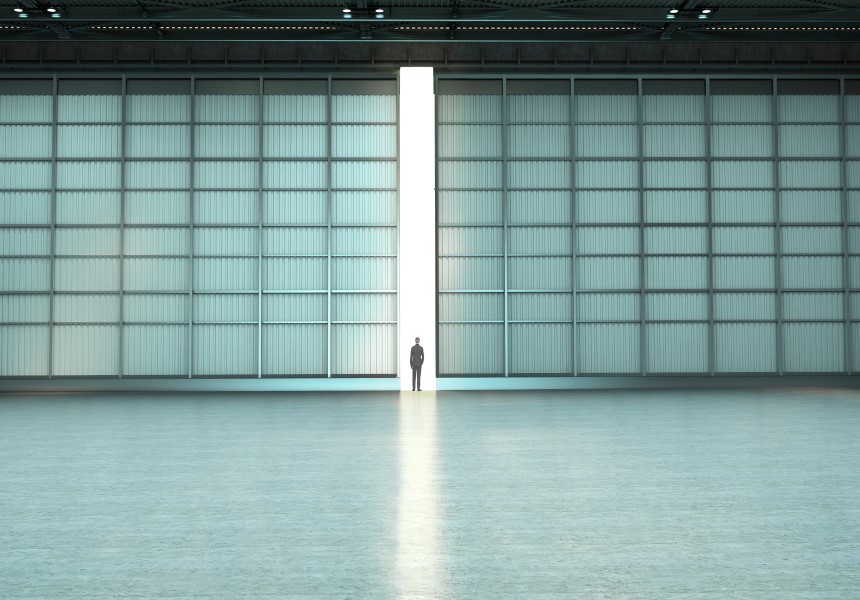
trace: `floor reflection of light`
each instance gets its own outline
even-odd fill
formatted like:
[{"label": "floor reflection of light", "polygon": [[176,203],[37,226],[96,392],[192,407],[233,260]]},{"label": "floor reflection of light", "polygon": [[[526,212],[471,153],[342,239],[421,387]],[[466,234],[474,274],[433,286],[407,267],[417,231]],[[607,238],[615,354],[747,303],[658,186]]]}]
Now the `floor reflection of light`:
[{"label": "floor reflection of light", "polygon": [[440,507],[440,480],[437,438],[437,406],[434,392],[424,392],[420,394],[405,393],[401,395],[399,411],[399,466],[400,470],[398,500],[396,576],[397,597],[402,600],[441,597],[444,586],[443,575],[443,556]]}]

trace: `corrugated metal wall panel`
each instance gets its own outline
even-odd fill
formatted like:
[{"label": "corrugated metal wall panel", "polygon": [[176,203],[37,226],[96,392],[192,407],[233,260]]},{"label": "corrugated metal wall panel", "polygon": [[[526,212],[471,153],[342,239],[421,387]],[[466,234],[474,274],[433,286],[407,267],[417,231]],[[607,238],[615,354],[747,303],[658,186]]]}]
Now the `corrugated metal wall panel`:
[{"label": "corrugated metal wall panel", "polygon": [[384,191],[347,191],[332,193],[332,225],[362,225],[366,224],[397,225],[397,193]]},{"label": "corrugated metal wall panel", "polygon": [[636,223],[639,219],[639,193],[635,191],[593,191],[589,192],[577,191],[576,200],[577,222],[582,223]]},{"label": "corrugated metal wall panel", "polygon": [[860,121],[860,96],[852,95],[844,95],[846,121],[851,121],[855,122]]},{"label": "corrugated metal wall panel", "polygon": [[336,94],[331,97],[332,113],[332,122],[372,123],[395,122],[397,118],[397,95],[344,95]]},{"label": "corrugated metal wall panel", "polygon": [[328,278],[327,259],[323,258],[269,258],[263,259],[264,290],[326,290]]},{"label": "corrugated metal wall panel", "polygon": [[371,188],[396,189],[397,185],[397,163],[393,161],[338,161],[331,164],[332,187],[340,189],[367,189]]},{"label": "corrugated metal wall panel", "polygon": [[120,189],[120,175],[121,163],[117,161],[109,162],[81,161],[63,161],[56,164],[57,189]]},{"label": "corrugated metal wall panel", "polygon": [[781,161],[779,165],[781,186],[787,188],[841,188],[840,161]]},{"label": "corrugated metal wall panel", "polygon": [[126,95],[126,122],[185,122],[190,121],[191,109],[191,95],[133,95]]},{"label": "corrugated metal wall panel", "polygon": [[649,257],[645,257],[645,288],[650,289],[706,289],[708,285],[707,264],[707,257]]},{"label": "corrugated metal wall panel", "polygon": [[508,125],[508,156],[515,157],[567,158],[570,153],[570,137],[569,126],[565,125]]},{"label": "corrugated metal wall panel", "polygon": [[811,226],[807,227],[795,226],[791,227],[783,226],[781,232],[782,252],[786,254],[796,253],[825,254],[842,252],[841,227],[831,227]]},{"label": "corrugated metal wall panel", "polygon": [[179,376],[188,374],[188,327],[180,325],[133,325],[123,327],[123,374],[134,376]]},{"label": "corrugated metal wall panel", "polygon": [[49,326],[3,325],[0,329],[0,376],[5,377],[47,376],[50,351],[50,330]]},{"label": "corrugated metal wall panel", "polygon": [[509,239],[508,253],[513,254],[525,254],[568,255],[572,254],[571,231],[570,227],[512,227],[508,229]]},{"label": "corrugated metal wall panel", "polygon": [[259,107],[260,101],[258,95],[212,95],[203,94],[194,96],[195,108],[195,117],[197,122],[206,123],[210,122],[215,123],[233,122],[254,123],[259,122]]},{"label": "corrugated metal wall panel", "polygon": [[395,258],[340,257],[332,259],[331,266],[332,271],[331,278],[332,290],[397,290],[397,262]]},{"label": "corrugated metal wall panel", "polygon": [[328,337],[326,325],[310,324],[292,324],[288,325],[267,325],[263,327],[263,373],[267,375],[312,375],[325,376],[327,371],[327,351]]},{"label": "corrugated metal wall panel", "polygon": [[263,98],[264,121],[269,122],[281,122],[296,123],[300,122],[319,123],[325,123],[327,119],[327,95],[284,95],[266,94]]},{"label": "corrugated metal wall panel", "polygon": [[122,119],[121,95],[70,95],[60,94],[57,99],[57,122],[62,123],[108,122],[119,123]]},{"label": "corrugated metal wall panel", "polygon": [[639,228],[635,227],[580,227],[577,231],[577,254],[639,254]]},{"label": "corrugated metal wall panel", "polygon": [[438,250],[440,255],[504,254],[504,231],[502,227],[459,227],[443,226],[438,228]]},{"label": "corrugated metal wall panel", "polygon": [[0,323],[25,323],[46,322],[50,321],[50,296],[46,295],[0,295]]},{"label": "corrugated metal wall panel", "polygon": [[[527,190],[525,191],[509,191],[508,196],[508,216],[509,224],[518,225],[537,223],[548,223],[569,224],[571,220],[572,201],[570,191]],[[501,223],[501,201],[499,198],[498,219],[497,223]]]},{"label": "corrugated metal wall panel", "polygon": [[0,192],[0,224],[49,224],[51,220],[51,195],[47,192]]},{"label": "corrugated metal wall panel", "polygon": [[643,122],[697,122],[704,121],[705,95],[643,95]]},{"label": "corrugated metal wall panel", "polygon": [[0,122],[9,123],[32,123],[37,122],[48,123],[52,122],[53,104],[53,97],[49,95],[0,95]]},{"label": "corrugated metal wall panel", "polygon": [[257,322],[258,312],[258,297],[254,294],[196,294],[193,298],[193,311],[195,323],[252,322]]},{"label": "corrugated metal wall panel", "polygon": [[715,343],[715,371],[721,373],[774,373],[777,369],[776,346],[776,325],[772,323],[721,323],[715,325],[714,333]]},{"label": "corrugated metal wall panel", "polygon": [[860,221],[860,191],[849,190],[847,194],[848,198],[848,213],[847,217],[850,222],[856,222]]},{"label": "corrugated metal wall panel", "polygon": [[255,225],[258,221],[259,193],[254,191],[219,191],[215,192],[196,192],[194,198],[194,223],[200,225],[223,225],[227,224],[244,225]]},{"label": "corrugated metal wall panel", "polygon": [[845,370],[844,342],[844,323],[784,323],[783,328],[783,349],[784,371],[789,372],[839,372]]},{"label": "corrugated metal wall panel", "polygon": [[267,294],[263,296],[263,321],[326,321],[328,317],[328,296],[324,293],[316,294]]},{"label": "corrugated metal wall panel", "polygon": [[518,293],[509,295],[509,316],[512,321],[522,320],[527,321],[531,320],[544,321],[559,321],[568,322],[572,320],[572,295],[568,293]]},{"label": "corrugated metal wall panel", "polygon": [[323,125],[266,125],[264,129],[264,157],[291,158],[326,158],[328,150],[327,145],[327,127]]},{"label": "corrugated metal wall panel", "polygon": [[786,320],[844,320],[843,299],[843,293],[797,293],[787,292],[782,294],[783,310],[782,317]]},{"label": "corrugated metal wall panel", "polygon": [[51,189],[51,163],[47,161],[34,162],[30,161],[1,161],[0,166],[0,189],[7,190],[28,190]]},{"label": "corrugated metal wall panel", "polygon": [[187,224],[189,220],[190,193],[185,192],[125,192],[125,220],[127,224]]},{"label": "corrugated metal wall panel", "polygon": [[704,227],[660,227],[650,226],[644,228],[644,251],[649,254],[708,254],[708,230]]},{"label": "corrugated metal wall panel", "polygon": [[522,290],[567,290],[572,289],[572,258],[562,257],[510,257],[509,262],[509,289]]},{"label": "corrugated metal wall panel", "polygon": [[[55,254],[59,256],[68,255],[114,256],[120,254],[121,239],[120,238],[121,232],[120,228],[58,228],[55,233]],[[50,244],[48,240],[48,254],[50,254]]]},{"label": "corrugated metal wall panel", "polygon": [[715,223],[732,223],[739,222],[762,223],[771,223],[774,219],[774,191],[750,191],[712,191],[713,219]]},{"label": "corrugated metal wall panel", "polygon": [[120,311],[120,297],[114,294],[110,295],[83,294],[79,295],[64,294],[54,296],[54,322],[59,323],[91,323],[118,322]]},{"label": "corrugated metal wall panel", "polygon": [[773,157],[773,136],[772,125],[716,125],[711,127],[711,154],[715,157]]},{"label": "corrugated metal wall panel", "polygon": [[276,224],[317,224],[321,225],[326,223],[326,216],[327,196],[326,192],[267,192],[263,193],[264,213],[264,223],[269,225]]},{"label": "corrugated metal wall panel", "polygon": [[772,96],[768,95],[715,95],[710,97],[712,110],[711,117],[713,122],[734,122],[749,123],[770,122],[772,118]]},{"label": "corrugated metal wall panel", "polygon": [[396,341],[396,325],[380,324],[339,324],[332,326],[332,349],[331,358],[333,375],[393,375],[397,374]]},{"label": "corrugated metal wall panel", "polygon": [[782,260],[782,270],[783,288],[843,288],[842,267],[842,257],[818,257],[796,256],[784,256]]},{"label": "corrugated metal wall panel", "polygon": [[328,241],[328,229],[324,227],[280,227],[263,229],[263,255],[327,255]]},{"label": "corrugated metal wall panel", "polygon": [[566,161],[528,161],[524,162],[514,161],[508,161],[508,184],[510,188],[519,189],[565,189],[571,186],[570,162]]},{"label": "corrugated metal wall panel", "polygon": [[580,122],[603,122],[636,123],[638,113],[638,97],[631,95],[583,95],[575,97],[575,121]]},{"label": "corrugated metal wall panel", "polygon": [[653,223],[692,222],[707,222],[707,192],[695,190],[659,190],[644,192],[644,199],[645,221]]},{"label": "corrugated metal wall panel", "polygon": [[257,371],[257,356],[258,338],[256,325],[232,324],[234,325],[195,325],[193,329],[194,359],[193,375],[255,375]]},{"label": "corrugated metal wall panel", "polygon": [[500,157],[502,153],[502,127],[498,125],[440,125],[438,129],[437,148],[437,156],[447,158],[489,158]]},{"label": "corrugated metal wall panel", "polygon": [[837,191],[820,190],[812,191],[802,190],[804,191],[780,191],[780,217],[782,222],[841,222],[841,193]]},{"label": "corrugated metal wall panel", "polygon": [[332,229],[332,255],[396,255],[398,248],[397,232],[395,228],[365,227],[337,227]]},{"label": "corrugated metal wall panel", "polygon": [[46,255],[51,255],[51,229],[47,228],[0,228],[0,255],[9,256]]},{"label": "corrugated metal wall panel", "polygon": [[106,292],[119,291],[119,258],[56,258],[55,262],[55,291],[77,291]]},{"label": "corrugated metal wall panel", "polygon": [[746,257],[740,256],[720,257],[713,258],[713,267],[714,287],[718,289],[758,289],[775,287],[775,257]]},{"label": "corrugated metal wall panel", "polygon": [[124,262],[123,279],[123,288],[127,291],[183,291],[188,289],[189,281],[189,259],[185,258],[126,258]]},{"label": "corrugated metal wall panel", "polygon": [[640,310],[639,295],[634,293],[580,293],[576,295],[577,303],[577,317],[579,322],[602,321],[638,321],[640,317]]},{"label": "corrugated metal wall panel", "polygon": [[643,126],[643,156],[648,157],[702,157],[706,155],[706,144],[705,127],[697,125],[657,125],[657,126]]},{"label": "corrugated metal wall panel", "polygon": [[190,125],[130,125],[126,127],[125,150],[126,157],[137,158],[159,158],[190,157]]},{"label": "corrugated metal wall panel", "polygon": [[787,157],[837,157],[841,155],[839,126],[833,125],[779,125],[779,155]]},{"label": "corrugated metal wall panel", "polygon": [[332,295],[332,321],[397,321],[397,296],[393,294],[336,294]]},{"label": "corrugated metal wall panel", "polygon": [[708,321],[708,294],[704,293],[647,293],[645,297],[645,318],[649,320],[695,320]]},{"label": "corrugated metal wall panel", "polygon": [[156,255],[187,256],[190,250],[190,231],[186,228],[167,227],[159,228],[128,227],[124,231],[124,244],[123,251],[126,256],[145,255]]},{"label": "corrugated metal wall panel", "polygon": [[258,228],[254,227],[198,227],[194,229],[193,241],[194,255],[199,256],[257,256],[259,249]]},{"label": "corrugated metal wall panel", "polygon": [[65,325],[53,327],[53,346],[52,350],[53,374],[60,376],[115,376],[119,374],[118,354],[120,350],[119,343],[119,327],[115,325]]},{"label": "corrugated metal wall panel", "polygon": [[257,289],[258,280],[257,273],[257,258],[194,258],[194,289],[202,291],[244,291]]},{"label": "corrugated metal wall panel", "polygon": [[504,285],[503,266],[503,259],[490,257],[463,258],[443,257],[439,259],[439,289],[446,290],[502,290]]},{"label": "corrugated metal wall panel", "polygon": [[856,157],[860,156],[860,126],[854,125],[846,125],[844,128],[846,144],[846,157]]},{"label": "corrugated metal wall panel", "polygon": [[125,184],[128,189],[187,189],[190,185],[190,162],[186,161],[131,161],[125,163],[126,173],[126,180]]},{"label": "corrugated metal wall panel", "polygon": [[840,121],[839,96],[833,95],[780,95],[778,98],[779,120],[785,122],[814,122],[818,123],[831,122],[836,122]]},{"label": "corrugated metal wall panel", "polygon": [[579,344],[578,361],[580,374],[638,373],[640,369],[639,354],[639,346],[640,326],[636,324],[580,324],[577,329]]},{"label": "corrugated metal wall panel", "polygon": [[577,265],[579,281],[578,289],[585,290],[618,289],[633,289],[639,287],[639,258],[633,257],[592,257],[590,258],[579,258]]},{"label": "corrugated metal wall panel", "polygon": [[194,165],[194,179],[196,187],[202,189],[258,189],[258,161],[238,161],[234,162],[222,161],[196,161]]},{"label": "corrugated metal wall panel", "polygon": [[853,372],[860,371],[860,323],[850,323],[850,339],[852,363],[850,367]]},{"label": "corrugated metal wall panel", "polygon": [[[471,224],[502,223],[502,193],[497,191],[440,191],[437,195],[437,215],[439,226],[450,224]],[[511,203],[511,212],[513,212],[513,194],[508,198]],[[567,196],[566,194],[551,191],[551,194]]]},{"label": "corrugated metal wall panel", "polygon": [[714,227],[712,231],[713,241],[713,252],[720,254],[771,254],[775,252],[775,235],[773,227]]},{"label": "corrugated metal wall panel", "polygon": [[345,125],[332,127],[332,157],[383,158],[397,158],[397,127],[393,125]]},{"label": "corrugated metal wall panel", "polygon": [[502,163],[498,161],[449,161],[439,160],[437,164],[437,187],[443,189],[485,189],[502,188]]},{"label": "corrugated metal wall panel", "polygon": [[51,158],[52,152],[52,126],[14,125],[2,125],[0,129],[0,139],[3,143],[0,147],[0,158]]},{"label": "corrugated metal wall panel", "polygon": [[123,320],[128,323],[188,323],[189,317],[188,313],[189,299],[187,294],[156,295],[152,294],[125,294],[123,298]]},{"label": "corrugated metal wall panel", "polygon": [[581,125],[575,128],[576,156],[581,157],[638,157],[638,127],[634,125],[593,125],[589,126]]},{"label": "corrugated metal wall panel", "polygon": [[708,371],[708,344],[707,323],[654,323],[646,325],[646,350],[648,358],[647,367],[647,373],[703,373]]},{"label": "corrugated metal wall panel", "polygon": [[263,165],[263,182],[264,188],[271,189],[326,189],[328,185],[328,167],[326,162],[306,161],[266,161]]},{"label": "corrugated metal wall panel", "polygon": [[57,127],[57,158],[112,158],[121,156],[121,129],[119,125],[69,125]]},{"label": "corrugated metal wall panel", "polygon": [[516,374],[568,374],[573,372],[572,325],[559,323],[547,324],[528,323],[528,324],[510,324],[511,349],[510,372]]},{"label": "corrugated metal wall panel", "polygon": [[586,189],[590,188],[601,189],[616,189],[639,188],[639,163],[635,161],[580,161],[575,163],[575,175],[578,189]]},{"label": "corrugated metal wall panel", "polygon": [[0,291],[50,291],[50,281],[51,263],[50,259],[32,258],[0,258]]},{"label": "corrugated metal wall panel", "polygon": [[569,121],[570,107],[570,96],[566,95],[508,95],[509,122],[538,122],[565,123]]},{"label": "corrugated metal wall panel", "polygon": [[644,186],[650,188],[701,188],[706,187],[706,172],[707,164],[703,161],[646,161],[643,165]]},{"label": "corrugated metal wall panel", "polygon": [[741,321],[752,320],[776,320],[776,296],[775,292],[761,293],[743,293],[732,292],[728,293],[714,293],[714,320],[737,320]]},{"label": "corrugated metal wall panel", "polygon": [[504,372],[504,327],[500,324],[439,324],[439,361],[438,370],[440,375],[473,374],[500,374]]},{"label": "corrugated metal wall panel", "polygon": [[195,156],[211,158],[231,157],[238,158],[251,158],[259,155],[259,142],[258,137],[259,129],[257,125],[196,125],[194,131],[194,142]]},{"label": "corrugated metal wall panel", "polygon": [[[502,293],[439,293],[438,318],[439,322],[450,321],[500,321],[504,319],[504,297]],[[512,304],[519,295],[511,295],[510,297]]]},{"label": "corrugated metal wall panel", "polygon": [[849,286],[852,288],[860,288],[860,257],[848,257],[848,270]]},{"label": "corrugated metal wall panel", "polygon": [[755,189],[768,188],[773,188],[774,176],[774,169],[772,161],[713,161],[712,166],[712,187],[717,188],[751,188]]},{"label": "corrugated metal wall panel", "polygon": [[437,104],[438,118],[440,122],[461,122],[465,123],[484,122],[500,122],[502,118],[502,95],[437,95]]},{"label": "corrugated metal wall panel", "polygon": [[847,233],[848,253],[860,253],[860,228],[856,227],[847,227]]}]

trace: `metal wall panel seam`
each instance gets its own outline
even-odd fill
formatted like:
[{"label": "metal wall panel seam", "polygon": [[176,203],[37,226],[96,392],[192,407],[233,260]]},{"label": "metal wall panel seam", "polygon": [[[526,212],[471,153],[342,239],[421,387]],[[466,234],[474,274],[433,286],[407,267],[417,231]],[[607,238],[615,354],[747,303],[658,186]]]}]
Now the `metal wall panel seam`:
[{"label": "metal wall panel seam", "polygon": [[579,375],[578,360],[578,329],[577,321],[578,313],[577,309],[578,297],[578,270],[577,266],[578,256],[577,235],[578,231],[577,227],[578,219],[576,197],[576,189],[577,181],[575,160],[577,155],[576,148],[577,139],[576,122],[575,116],[576,112],[575,80],[572,75],[569,79],[569,89],[568,114],[570,173],[571,180],[570,193],[571,264],[571,351],[572,373],[574,377]]},{"label": "metal wall panel seam", "polygon": [[502,186],[503,247],[504,252],[503,275],[504,303],[503,349],[504,371],[504,376],[508,377],[510,373],[510,356],[511,352],[509,342],[510,338],[509,333],[509,258],[508,254],[509,246],[508,235],[509,217],[509,200],[508,161],[509,147],[508,140],[509,116],[508,112],[509,106],[507,91],[507,77],[502,77],[502,129],[503,133],[502,140],[502,162],[501,166]]},{"label": "metal wall panel seam", "polygon": [[[399,347],[401,329],[400,310],[401,289],[400,274],[400,217],[401,187],[400,156],[401,152],[400,143],[400,71],[398,70],[396,76],[395,124],[396,186],[395,221],[396,225],[394,233],[397,241],[395,263],[395,325],[393,351],[394,368],[396,377],[401,377],[399,356],[401,351]],[[433,262],[436,267],[437,277],[434,292],[436,330],[434,340],[436,359],[436,371],[434,375],[438,376],[438,349],[439,345],[438,328],[439,302],[438,285],[438,258]],[[436,227],[437,234],[434,236],[435,256],[439,256],[438,245],[438,190],[435,185],[438,179],[434,179],[434,189],[435,202],[434,206]],[[434,138],[434,156],[438,154],[438,125],[437,134]],[[438,121],[438,103],[434,101],[434,118]],[[438,160],[434,160],[434,170],[438,170]],[[434,99],[436,98],[435,91],[436,85],[434,77]]]},{"label": "metal wall panel seam", "polygon": [[645,376],[648,364],[645,322],[645,260],[644,256],[645,238],[644,232],[645,228],[644,184],[644,169],[643,121],[644,101],[642,76],[637,78],[637,147],[638,169],[638,218],[639,240],[639,263],[638,267],[639,281],[639,347],[640,375]]},{"label": "metal wall panel seam", "polygon": [[775,309],[776,325],[777,371],[779,375],[784,375],[784,357],[782,311],[782,293],[781,218],[780,205],[781,185],[779,146],[779,126],[781,119],[779,107],[778,81],[776,77],[771,77],[772,109],[771,121],[772,127],[772,153],[774,166],[773,173],[773,184],[774,188],[773,201],[774,228],[775,294],[776,305]]},{"label": "metal wall panel seam", "polygon": [[120,160],[119,221],[120,232],[119,249],[119,312],[117,321],[118,328],[117,376],[120,380],[123,376],[123,370],[125,353],[124,348],[124,315],[123,311],[124,301],[124,259],[125,231],[124,227],[125,215],[124,207],[125,203],[126,173],[126,111],[127,77],[124,73],[121,78],[120,113]]},{"label": "metal wall panel seam", "polygon": [[54,306],[55,280],[56,222],[57,174],[57,136],[58,88],[58,78],[55,74],[52,79],[52,151],[51,174],[51,257],[49,270],[50,282],[50,302],[48,351],[48,378],[52,379],[54,367],[53,355],[55,310]]},{"label": "metal wall panel seam", "polygon": [[262,316],[263,264],[263,213],[264,209],[263,192],[264,119],[264,87],[263,76],[259,75],[258,142],[258,192],[257,215],[258,234],[257,245],[258,252],[257,257],[257,324],[258,328],[257,351],[257,377],[262,379],[263,365],[263,320]]},{"label": "metal wall panel seam", "polygon": [[839,127],[840,159],[840,180],[841,186],[840,197],[842,240],[843,317],[844,361],[845,372],[850,376],[853,371],[853,355],[852,328],[850,311],[849,254],[848,205],[847,176],[847,166],[846,161],[847,151],[845,85],[844,75],[839,81],[840,88],[839,107],[840,122]]},{"label": "metal wall panel seam", "polygon": [[712,117],[712,98],[710,90],[711,79],[708,75],[705,79],[704,114],[705,123],[706,183],[707,255],[707,271],[708,303],[707,308],[708,328],[707,333],[708,371],[711,376],[715,376],[716,366],[716,349],[714,323],[714,270],[713,265],[714,261],[713,246],[712,177],[712,130],[713,126]]},{"label": "metal wall panel seam", "polygon": [[332,285],[332,209],[333,203],[332,180],[333,171],[332,158],[332,78],[330,73],[327,78],[326,117],[326,180],[326,216],[327,238],[326,242],[327,254],[327,282],[326,286],[327,298],[327,352],[327,378],[332,377]]},{"label": "metal wall panel seam", "polygon": [[190,101],[189,144],[189,203],[188,207],[189,239],[188,299],[188,325],[187,342],[188,378],[192,379],[194,372],[194,287],[195,267],[194,254],[196,187],[196,148],[194,131],[196,119],[196,77],[192,74],[190,83],[191,87]]}]

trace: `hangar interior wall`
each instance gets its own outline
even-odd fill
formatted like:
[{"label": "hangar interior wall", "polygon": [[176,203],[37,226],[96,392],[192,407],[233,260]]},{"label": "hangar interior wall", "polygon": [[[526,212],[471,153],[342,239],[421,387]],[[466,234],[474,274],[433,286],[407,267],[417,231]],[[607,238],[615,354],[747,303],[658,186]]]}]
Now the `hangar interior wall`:
[{"label": "hangar interior wall", "polygon": [[860,347],[860,82],[837,78],[810,80],[766,77],[730,79],[712,77],[611,79],[591,77],[463,76],[437,74],[438,251],[439,369],[441,376],[575,375],[604,374],[852,373],[858,369]]},{"label": "hangar interior wall", "polygon": [[85,79],[59,76],[46,79],[0,80],[0,343],[0,377],[89,376],[282,376],[396,375],[397,304],[397,111],[395,78],[222,79],[194,78],[161,80],[124,77]]}]

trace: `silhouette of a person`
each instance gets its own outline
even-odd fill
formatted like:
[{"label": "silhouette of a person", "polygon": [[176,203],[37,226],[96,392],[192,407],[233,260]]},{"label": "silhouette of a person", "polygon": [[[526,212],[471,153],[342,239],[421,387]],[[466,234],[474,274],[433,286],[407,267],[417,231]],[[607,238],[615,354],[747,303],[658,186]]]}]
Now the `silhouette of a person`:
[{"label": "silhouette of a person", "polygon": [[419,344],[421,338],[415,337],[415,345],[411,348],[410,361],[410,365],[412,369],[412,391],[416,391],[416,380],[417,382],[417,390],[421,392],[421,371],[424,360],[424,354],[423,349]]}]

